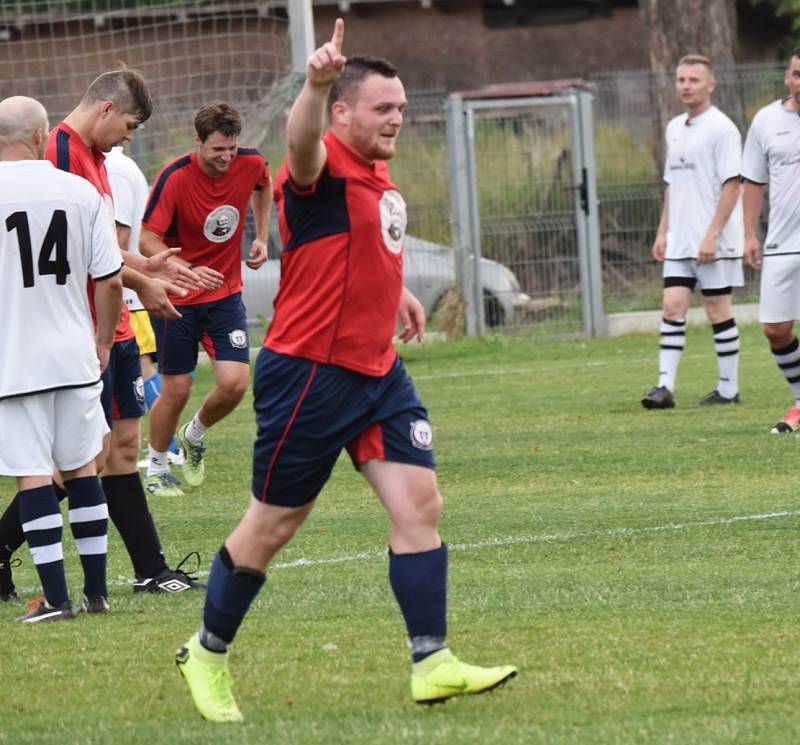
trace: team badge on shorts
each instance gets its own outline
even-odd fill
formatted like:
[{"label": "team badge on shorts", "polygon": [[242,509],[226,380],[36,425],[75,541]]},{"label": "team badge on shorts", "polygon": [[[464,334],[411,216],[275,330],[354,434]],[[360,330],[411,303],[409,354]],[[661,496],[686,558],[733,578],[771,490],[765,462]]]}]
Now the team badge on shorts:
[{"label": "team badge on shorts", "polygon": [[145,399],[144,390],[144,384],[142,376],[138,376],[132,383],[134,395],[136,399],[139,403],[143,403]]},{"label": "team badge on shorts", "polygon": [[383,193],[380,203],[380,209],[382,236],[389,251],[394,254],[399,254],[402,249],[402,243],[406,228],[407,219],[406,204],[399,192],[395,190],[388,190]]},{"label": "team badge on shorts", "polygon": [[416,448],[423,450],[432,450],[432,431],[430,423],[426,420],[419,419],[411,422],[410,429],[410,434],[411,444]]},{"label": "team badge on shorts", "polygon": [[232,347],[242,349],[248,347],[248,340],[246,331],[239,329],[237,329],[229,333],[229,340]]},{"label": "team badge on shorts", "polygon": [[214,243],[221,243],[227,241],[236,230],[239,224],[240,216],[239,210],[230,205],[222,205],[209,213],[205,220],[203,230],[205,238]]}]

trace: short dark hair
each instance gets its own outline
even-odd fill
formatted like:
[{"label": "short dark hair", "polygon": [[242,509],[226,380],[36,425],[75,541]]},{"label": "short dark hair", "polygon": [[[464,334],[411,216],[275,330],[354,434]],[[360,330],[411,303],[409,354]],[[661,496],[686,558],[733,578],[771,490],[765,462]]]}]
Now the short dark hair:
[{"label": "short dark hair", "polygon": [[682,57],[679,61],[676,69],[682,65],[688,65],[697,64],[705,66],[709,71],[712,77],[714,76],[714,70],[712,62],[707,56],[696,54],[689,54]]},{"label": "short dark hair", "polygon": [[332,86],[328,100],[328,113],[330,117],[333,104],[338,101],[344,99],[352,102],[356,88],[369,76],[376,74],[388,78],[398,78],[398,71],[390,62],[382,58],[363,55],[357,55],[349,58],[342,73]]},{"label": "short dark hair", "polygon": [[226,137],[237,137],[241,134],[242,126],[239,113],[230,103],[217,99],[206,104],[199,109],[194,118],[194,128],[202,143],[214,132],[219,132]]},{"label": "short dark hair", "polygon": [[791,60],[794,58],[800,58],[800,47],[796,47],[798,48],[793,49],[789,56],[789,65],[791,65]]},{"label": "short dark hair", "polygon": [[148,85],[141,73],[134,69],[123,67],[119,69],[100,74],[89,86],[81,102],[82,105],[91,105],[99,102],[110,101],[124,113],[135,115],[139,123],[146,121],[152,113],[152,100]]}]

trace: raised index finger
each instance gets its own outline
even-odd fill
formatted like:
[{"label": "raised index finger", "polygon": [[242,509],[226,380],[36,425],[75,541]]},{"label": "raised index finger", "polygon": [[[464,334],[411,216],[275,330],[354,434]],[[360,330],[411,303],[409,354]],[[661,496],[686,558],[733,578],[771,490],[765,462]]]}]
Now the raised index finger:
[{"label": "raised index finger", "polygon": [[344,20],[338,17],[335,22],[334,31],[330,42],[335,46],[337,51],[341,53],[344,33]]}]

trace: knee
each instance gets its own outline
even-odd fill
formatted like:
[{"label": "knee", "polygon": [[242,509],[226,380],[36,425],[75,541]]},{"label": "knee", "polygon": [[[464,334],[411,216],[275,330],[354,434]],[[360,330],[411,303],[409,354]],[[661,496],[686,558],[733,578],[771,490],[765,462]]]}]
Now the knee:
[{"label": "knee", "polygon": [[416,500],[418,517],[421,523],[430,526],[438,526],[443,509],[443,499],[437,488],[433,487],[420,494]]},{"label": "knee", "polygon": [[162,390],[157,400],[157,403],[182,410],[188,402],[191,391],[191,379],[186,382],[182,381],[178,383],[171,383],[168,385],[162,385]]},{"label": "knee", "polygon": [[224,380],[218,383],[218,388],[220,393],[226,400],[238,403],[243,397],[247,390],[249,383],[249,376],[246,375]]},{"label": "knee", "polygon": [[685,318],[687,310],[686,306],[681,302],[669,299],[665,299],[663,303],[662,310],[663,317],[667,320],[674,321],[683,321]]},{"label": "knee", "polygon": [[776,349],[780,349],[789,345],[792,341],[794,337],[794,333],[791,327],[787,329],[785,325],[781,324],[763,324],[764,333],[771,348]]}]

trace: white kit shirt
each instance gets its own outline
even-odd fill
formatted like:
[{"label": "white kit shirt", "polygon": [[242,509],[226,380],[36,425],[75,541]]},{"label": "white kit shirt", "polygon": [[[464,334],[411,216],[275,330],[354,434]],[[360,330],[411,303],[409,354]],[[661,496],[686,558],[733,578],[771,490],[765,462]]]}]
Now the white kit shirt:
[{"label": "white kit shirt", "polygon": [[115,275],[121,268],[119,249],[103,203],[96,189],[84,179],[57,169],[46,160],[0,161],[0,289],[0,327],[4,339],[0,357],[0,399],[61,389],[93,385],[100,380],[100,368],[96,353],[94,329],[87,295],[87,276],[102,279]]},{"label": "white kit shirt", "polygon": [[[667,156],[665,163],[664,180],[669,186],[669,204],[666,258],[674,260],[694,259],[714,215],[723,184],[730,179],[739,177],[741,170],[741,136],[733,122],[716,107],[712,107],[690,120],[686,113],[672,119],[666,129]],[[739,258],[743,255],[744,235],[742,206],[740,198],[719,237],[716,258]]]},{"label": "white kit shirt", "polygon": [[[113,147],[106,155],[105,163],[113,197],[115,222],[130,228],[128,250],[134,253],[140,253],[139,246],[142,219],[146,206],[149,190],[146,178],[134,160],[124,154],[123,147]],[[138,311],[144,308],[135,291],[123,287],[123,301],[131,311]]]},{"label": "white kit shirt", "polygon": [[750,181],[761,184],[769,183],[769,206],[768,231],[763,248],[764,256],[775,254],[800,253],[800,115],[785,108],[780,99],[758,111],[753,120],[745,142],[741,176]]}]

